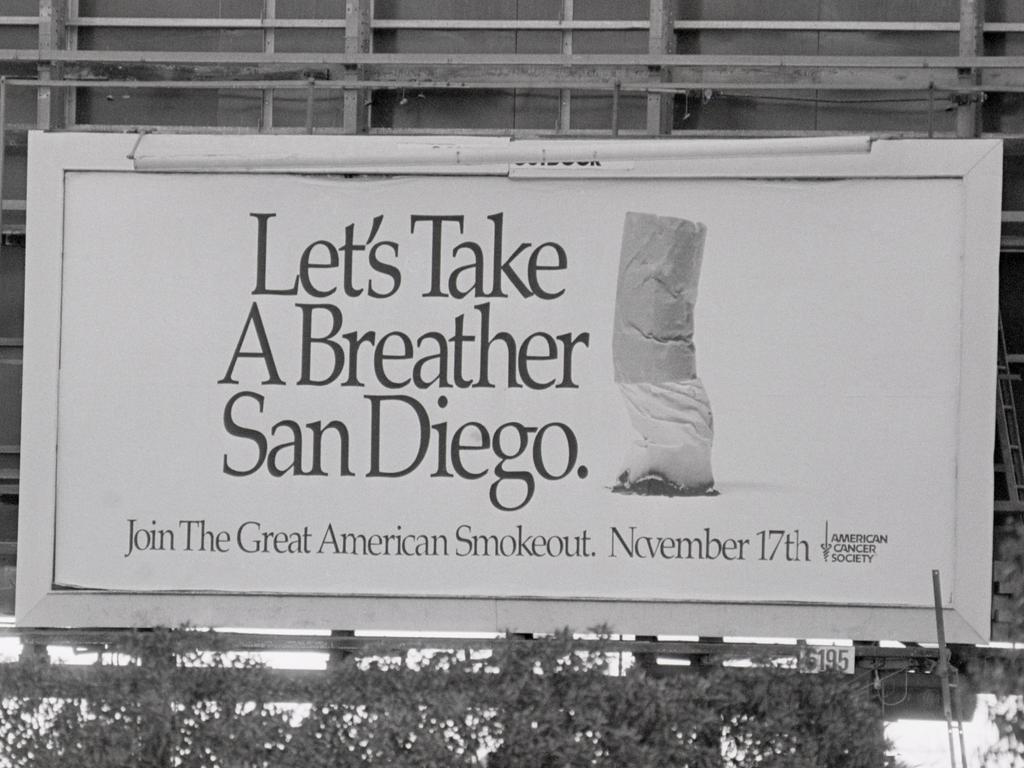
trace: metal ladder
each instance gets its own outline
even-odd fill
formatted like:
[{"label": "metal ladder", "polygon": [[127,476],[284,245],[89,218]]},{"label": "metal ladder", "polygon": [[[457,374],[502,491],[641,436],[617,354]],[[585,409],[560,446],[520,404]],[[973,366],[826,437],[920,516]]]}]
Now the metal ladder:
[{"label": "metal ladder", "polygon": [[1002,462],[997,468],[1002,470],[1005,478],[1009,505],[1015,507],[1014,511],[1024,511],[1024,455],[1022,451],[1020,431],[1014,399],[1012,384],[1015,377],[1010,373],[1001,313],[998,324],[997,375],[997,432]]}]

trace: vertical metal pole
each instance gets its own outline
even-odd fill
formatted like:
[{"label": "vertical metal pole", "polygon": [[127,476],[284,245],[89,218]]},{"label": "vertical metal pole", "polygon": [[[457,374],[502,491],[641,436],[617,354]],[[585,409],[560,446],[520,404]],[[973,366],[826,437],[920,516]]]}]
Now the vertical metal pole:
[{"label": "vertical metal pole", "polygon": [[[559,133],[567,133],[571,128],[571,89],[561,89],[559,95],[559,108],[558,129]],[[569,56],[573,51],[573,33],[571,29],[562,31],[561,49],[562,55]],[[561,18],[565,22],[571,22],[574,17],[574,0],[562,0]]]},{"label": "vertical metal pole", "polygon": [[961,690],[959,684],[959,675],[957,670],[953,669],[953,677],[955,681],[952,685],[953,690],[952,701],[952,709],[955,720],[958,726],[958,731],[961,761],[962,767],[967,768],[968,764],[962,713]]},{"label": "vertical metal pole", "polygon": [[938,671],[941,683],[943,710],[947,725],[947,733],[951,768],[957,768],[956,754],[954,744],[954,724],[952,715],[948,657],[948,651],[945,639],[944,620],[942,609],[942,596],[939,570],[933,570],[932,575],[934,604],[936,617],[936,625],[939,648],[939,660]]},{"label": "vertical metal pole", "polygon": [[[983,33],[985,0],[960,0],[959,31],[958,54],[963,57],[972,57],[982,55],[984,50]],[[962,103],[957,105],[956,126],[957,136],[961,138],[976,137],[980,132],[981,94],[967,91],[964,95]],[[968,86],[977,85],[980,81],[980,73],[973,69],[962,69],[959,73],[959,82]]]}]

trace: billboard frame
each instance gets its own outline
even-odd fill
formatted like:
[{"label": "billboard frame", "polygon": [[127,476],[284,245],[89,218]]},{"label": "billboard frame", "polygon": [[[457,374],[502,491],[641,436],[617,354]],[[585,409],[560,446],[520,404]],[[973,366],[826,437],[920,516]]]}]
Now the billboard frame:
[{"label": "billboard frame", "polygon": [[[928,641],[935,638],[935,615],[933,607],[865,604],[727,602],[572,598],[348,596],[210,592],[135,592],[54,588],[58,379],[65,174],[70,171],[138,171],[135,160],[139,136],[32,132],[29,145],[29,167],[22,465],[16,622],[21,627],[198,625],[441,631],[455,628],[485,631],[548,631],[565,625],[581,629],[603,624],[621,633],[834,637]],[[962,323],[960,371],[990,371],[994,383],[996,363],[997,282],[1000,218],[1002,144],[993,140],[877,140],[867,152],[823,153],[810,142],[807,152],[774,153],[768,140],[762,153],[728,154],[736,140],[663,141],[664,157],[608,164],[602,171],[573,165],[553,167],[514,164],[518,148],[525,162],[541,155],[547,163],[580,149],[581,141],[513,142],[504,138],[432,137],[250,136],[146,135],[140,148],[151,156],[207,157],[210,166],[185,168],[180,172],[211,172],[219,157],[245,158],[245,171],[310,173],[309,161],[326,157],[342,158],[320,173],[345,172],[345,157],[355,157],[371,146],[386,153],[388,146],[460,146],[495,149],[502,160],[455,166],[427,161],[411,166],[353,164],[349,172],[570,177],[744,179],[955,179],[964,188],[962,307],[971,309],[970,323]],[[943,611],[950,642],[982,642],[989,638],[992,547],[992,477],[957,476],[955,572],[943,574]],[[966,467],[991,454],[994,431],[992,394],[961,386],[959,394],[957,464]],[[307,163],[292,168],[286,159],[305,156]],[[616,142],[600,142],[612,150]]]}]

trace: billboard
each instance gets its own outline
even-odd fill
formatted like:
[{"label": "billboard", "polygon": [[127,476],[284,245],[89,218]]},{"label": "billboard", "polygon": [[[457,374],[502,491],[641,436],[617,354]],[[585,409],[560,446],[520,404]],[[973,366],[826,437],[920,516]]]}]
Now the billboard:
[{"label": "billboard", "polygon": [[[386,166],[389,157],[409,162],[410,140],[315,137],[146,137],[134,152],[135,137],[33,134],[30,147],[24,463],[18,611],[21,625],[194,623],[269,626],[547,630],[605,622],[619,632],[820,636],[928,640],[933,634],[931,570],[943,573],[949,636],[966,642],[988,636],[1000,148],[997,142],[884,141],[834,155],[816,152],[731,158],[729,141],[696,159],[666,143],[659,159],[630,159],[630,143],[603,145],[608,161],[556,162],[574,143],[548,143],[543,162]],[[316,157],[377,152],[379,167],[339,168]],[[469,146],[513,158],[531,143],[483,140]]]}]

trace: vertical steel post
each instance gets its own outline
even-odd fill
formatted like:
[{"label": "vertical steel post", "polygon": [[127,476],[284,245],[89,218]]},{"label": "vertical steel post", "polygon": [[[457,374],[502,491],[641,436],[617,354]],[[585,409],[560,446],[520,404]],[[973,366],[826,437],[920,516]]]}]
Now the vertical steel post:
[{"label": "vertical steel post", "polygon": [[961,763],[964,768],[968,767],[966,742],[963,724],[961,694],[961,690],[959,684],[959,674],[955,667],[952,671],[955,682],[951,684],[952,690],[952,711],[957,726],[961,759]]}]

